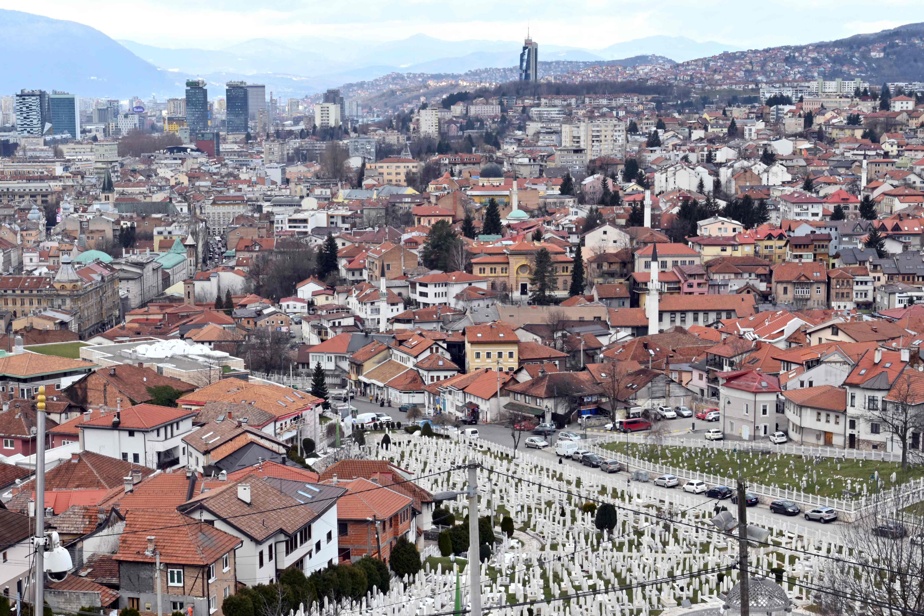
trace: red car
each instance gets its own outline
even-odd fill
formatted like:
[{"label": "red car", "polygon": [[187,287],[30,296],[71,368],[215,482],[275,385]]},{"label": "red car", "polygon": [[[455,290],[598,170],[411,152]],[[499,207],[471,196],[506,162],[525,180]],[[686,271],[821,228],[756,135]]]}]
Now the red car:
[{"label": "red car", "polygon": [[529,420],[519,422],[514,425],[514,429],[518,431],[531,431],[535,429],[538,425],[535,421],[527,421]]},{"label": "red car", "polygon": [[718,413],[720,409],[712,407],[714,408],[706,408],[702,409],[695,414],[695,418],[701,420],[706,421],[709,414],[713,412]]}]

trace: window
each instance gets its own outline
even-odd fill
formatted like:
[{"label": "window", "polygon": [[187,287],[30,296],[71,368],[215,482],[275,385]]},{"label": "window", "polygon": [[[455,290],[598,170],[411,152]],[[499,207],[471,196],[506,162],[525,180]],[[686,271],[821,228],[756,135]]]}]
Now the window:
[{"label": "window", "polygon": [[492,359],[492,352],[490,351],[486,352],[485,353],[485,358],[489,360]]},{"label": "window", "polygon": [[228,571],[230,568],[230,553],[223,555],[222,562],[222,567],[223,571]]},{"label": "window", "polygon": [[328,531],[326,537],[327,544],[328,542],[329,544],[332,540],[332,531]]},{"label": "window", "polygon": [[6,449],[14,449],[14,439],[4,438],[3,441],[3,448]]},{"label": "window", "polygon": [[880,423],[871,423],[870,426],[870,433],[873,434],[880,434],[881,432],[881,427]]},{"label": "window", "polygon": [[263,550],[260,550],[258,554],[258,568],[260,568],[264,567],[264,554]]},{"label": "window", "polygon": [[475,359],[481,359],[481,353],[480,351],[476,351],[475,354]]},{"label": "window", "polygon": [[128,432],[128,436],[130,437],[134,437],[135,435],[135,431],[133,430],[129,430]]},{"label": "window", "polygon": [[763,416],[767,416],[768,414],[768,405],[766,404],[762,404],[761,411],[761,415]]},{"label": "window", "polygon": [[856,393],[850,393],[849,405],[852,407],[856,407]]},{"label": "window", "polygon": [[214,614],[217,610],[217,599],[214,595],[209,598],[209,612]]},{"label": "window", "polygon": [[346,536],[348,533],[348,524],[345,522],[338,522],[338,536]]},{"label": "window", "polygon": [[209,565],[208,570],[208,580],[213,582],[216,578],[216,568],[215,563],[213,563]]},{"label": "window", "polygon": [[8,552],[6,551],[5,550],[2,554],[2,562],[4,563],[8,562]]},{"label": "window", "polygon": [[178,586],[182,587],[184,583],[183,574],[183,569],[168,569],[168,586]]},{"label": "window", "polygon": [[226,599],[230,594],[230,587],[228,587],[226,586],[223,590],[223,598]]},{"label": "window", "polygon": [[136,453],[133,453],[132,455],[132,459],[133,463],[140,463],[140,454]]},{"label": "window", "polygon": [[171,608],[173,612],[179,611],[185,613],[185,606],[183,602],[179,601],[172,601],[171,604]]},{"label": "window", "polygon": [[821,412],[816,412],[816,422],[819,423],[821,422]]},{"label": "window", "polygon": [[128,597],[128,606],[130,609],[139,610],[140,612],[140,598],[136,597]]},{"label": "window", "polygon": [[122,452],[121,455],[122,460],[124,461],[128,461],[128,456],[127,452]]},{"label": "window", "polygon": [[514,357],[514,352],[512,351],[508,351],[508,359],[513,359]]},{"label": "window", "polygon": [[267,551],[268,557],[268,561],[271,562],[274,560],[275,545],[272,544],[268,546]]}]

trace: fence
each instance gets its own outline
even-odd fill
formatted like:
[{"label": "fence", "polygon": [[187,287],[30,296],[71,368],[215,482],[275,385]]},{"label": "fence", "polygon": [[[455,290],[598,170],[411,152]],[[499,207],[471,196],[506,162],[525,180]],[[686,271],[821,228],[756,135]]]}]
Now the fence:
[{"label": "fence", "polygon": [[[748,483],[748,490],[758,495],[763,501],[782,500],[790,500],[800,504],[804,509],[824,506],[834,508],[849,521],[860,518],[873,507],[888,507],[890,503],[900,498],[904,502],[912,502],[916,498],[924,496],[924,477],[906,484],[855,499],[839,499],[810,494],[800,491],[753,483]],[[672,474],[683,480],[699,480],[708,484],[733,486],[737,483],[735,479],[707,473],[696,472],[657,463],[603,449],[599,444],[612,439],[599,439],[588,447],[590,451],[605,458],[615,458],[632,470],[643,470],[655,475]],[[779,449],[756,448],[751,451],[768,451],[782,453]],[[794,455],[811,455],[800,448]],[[703,442],[696,446],[702,448]],[[746,448],[738,447],[743,452]]]}]

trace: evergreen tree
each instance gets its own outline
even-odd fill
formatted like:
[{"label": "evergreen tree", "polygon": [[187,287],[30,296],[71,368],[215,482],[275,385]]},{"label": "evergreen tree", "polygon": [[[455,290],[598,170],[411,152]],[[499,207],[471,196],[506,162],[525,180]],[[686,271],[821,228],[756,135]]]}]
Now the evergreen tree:
[{"label": "evergreen tree", "polygon": [[418,550],[416,546],[405,538],[401,537],[392,548],[390,562],[390,567],[398,577],[413,576],[417,574],[422,568],[421,558]]},{"label": "evergreen tree", "polygon": [[643,188],[649,188],[649,183],[648,178],[643,169],[639,169],[634,180],[637,184]]},{"label": "evergreen tree", "polygon": [[329,408],[329,404],[327,400],[329,396],[326,380],[326,376],[321,364],[320,361],[317,362],[312,375],[311,395],[324,400],[324,408]]},{"label": "evergreen tree", "polygon": [[812,127],[814,123],[814,115],[812,111],[808,111],[804,116],[803,123],[804,129],[808,129]]},{"label": "evergreen tree", "polygon": [[431,227],[426,242],[420,254],[425,267],[442,271],[450,271],[452,264],[452,255],[458,248],[461,241],[455,233],[448,221],[440,220]]},{"label": "evergreen tree", "polygon": [[599,200],[598,204],[608,206],[611,199],[611,191],[609,185],[609,180],[604,176],[601,180],[601,191]]},{"label": "evergreen tree", "polygon": [[702,177],[700,177],[697,184],[696,191],[698,194],[705,195],[705,188],[704,181]]},{"label": "evergreen tree", "polygon": [[574,184],[573,179],[570,172],[566,172],[562,179],[562,183],[559,191],[561,195],[574,196]]},{"label": "evergreen tree", "polygon": [[735,138],[738,136],[738,132],[737,123],[733,117],[728,126],[727,133],[728,138]]},{"label": "evergreen tree", "polygon": [[708,164],[714,164],[715,160],[715,157],[713,151],[707,149],[705,157],[705,163]]},{"label": "evergreen tree", "polygon": [[768,166],[773,165],[776,161],[776,154],[769,147],[764,147],[761,156],[761,162]]},{"label": "evergreen tree", "polygon": [[649,135],[646,141],[646,147],[652,148],[662,146],[661,141],[659,133],[656,131],[652,131]]},{"label": "evergreen tree", "polygon": [[766,200],[761,199],[756,206],[753,221],[754,227],[757,227],[767,222],[770,217]]},{"label": "evergreen tree", "polygon": [[104,176],[101,188],[101,193],[110,193],[114,192],[114,186],[111,174],[111,172],[107,169]]},{"label": "evergreen tree", "polygon": [[814,188],[814,179],[810,176],[806,176],[802,186],[802,190],[808,192],[813,192]]},{"label": "evergreen tree", "polygon": [[891,94],[887,83],[884,83],[881,90],[879,100],[879,110],[884,111],[890,110]]},{"label": "evergreen tree", "polygon": [[532,240],[536,242],[541,242],[543,238],[543,233],[541,229],[537,228],[533,233],[531,237]]},{"label": "evergreen tree", "polygon": [[834,208],[832,214],[830,218],[831,221],[838,221],[845,220],[846,216],[843,208],[840,204],[836,204]]},{"label": "evergreen tree", "polygon": [[666,126],[663,120],[664,119],[658,118],[657,122],[656,123],[656,130],[666,130]]},{"label": "evergreen tree", "polygon": [[216,297],[214,303],[214,311],[224,311],[224,306],[220,290],[216,293]]},{"label": "evergreen tree", "polygon": [[556,303],[552,293],[555,289],[555,273],[551,255],[547,248],[541,248],[535,255],[534,259],[533,270],[530,281],[533,291],[530,300],[537,305],[547,305]]},{"label": "evergreen tree", "polygon": [[572,264],[571,281],[569,291],[570,296],[584,295],[585,283],[585,271],[581,245],[578,243],[574,255]]},{"label": "evergreen tree", "polygon": [[596,206],[592,206],[589,211],[582,228],[582,233],[586,233],[604,224],[604,220],[602,215]]},{"label": "evergreen tree", "polygon": [[225,295],[223,304],[224,310],[226,314],[231,315],[234,309],[234,305],[230,289],[227,289]]},{"label": "evergreen tree", "polygon": [[356,180],[356,187],[361,188],[365,178],[366,162],[364,157],[361,163],[361,165],[357,173]]},{"label": "evergreen tree", "polygon": [[499,205],[495,199],[490,198],[484,216],[482,228],[482,234],[487,235],[502,235],[503,229],[501,221]]},{"label": "evergreen tree", "polygon": [[871,225],[870,230],[864,244],[865,247],[876,251],[877,255],[881,258],[885,256],[885,241],[879,230],[875,225]]},{"label": "evergreen tree", "polygon": [[476,229],[474,225],[474,221],[472,216],[470,212],[467,211],[462,223],[461,229],[463,236],[470,239],[474,239],[476,236]]},{"label": "evergreen tree", "polygon": [[860,202],[859,213],[862,218],[866,220],[876,220],[878,217],[875,204],[869,195],[864,195]]},{"label": "evergreen tree", "polygon": [[327,278],[329,275],[338,271],[338,266],[337,255],[338,251],[336,241],[329,232],[318,254],[318,270],[319,276],[323,279]]},{"label": "evergreen tree", "polygon": [[635,181],[640,169],[637,160],[634,158],[628,158],[625,162],[622,172],[623,182],[627,183]]},{"label": "evergreen tree", "polygon": [[616,526],[618,522],[618,515],[615,506],[609,503],[603,503],[596,511],[595,520],[594,522],[597,529],[601,531],[612,531]]},{"label": "evergreen tree", "polygon": [[638,134],[639,130],[638,126],[635,120],[630,120],[629,125],[628,123],[627,132],[630,134],[634,134],[632,135]]},{"label": "evergreen tree", "polygon": [[630,228],[633,227],[640,227],[644,225],[644,212],[642,206],[636,202],[632,204],[626,223],[626,227]]}]

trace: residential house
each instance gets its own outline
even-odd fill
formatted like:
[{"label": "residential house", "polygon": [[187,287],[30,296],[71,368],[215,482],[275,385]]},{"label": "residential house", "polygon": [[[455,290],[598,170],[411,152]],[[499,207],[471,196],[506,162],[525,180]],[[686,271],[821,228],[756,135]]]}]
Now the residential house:
[{"label": "residential house", "polygon": [[103,406],[114,409],[118,406],[120,399],[122,405],[127,406],[150,402],[162,388],[167,388],[180,395],[194,390],[195,386],[179,379],[161,375],[156,370],[131,364],[119,364],[96,370],[82,377],[64,389],[62,393],[74,403],[84,408],[96,408]]},{"label": "residential house", "polygon": [[609,252],[613,252],[630,247],[631,243],[631,239],[627,233],[622,229],[609,222],[602,225],[582,234],[581,238],[581,242],[584,252],[589,255],[594,255]]},{"label": "residential house", "polygon": [[236,551],[243,543],[240,539],[205,522],[194,520],[178,512],[165,509],[148,510],[134,509],[126,513],[125,527],[119,538],[118,550],[113,558],[119,563],[119,607],[134,609],[143,613],[155,613],[158,594],[155,585],[155,552],[161,564],[160,591],[163,608],[184,613],[191,607],[193,616],[223,616],[222,602],[237,590]]},{"label": "residential house", "polygon": [[846,412],[845,439],[839,446],[851,449],[880,450],[890,450],[889,435],[881,420],[883,401],[890,393],[910,360],[909,350],[892,351],[875,348],[865,353],[856,363],[845,380],[841,389],[846,393]]},{"label": "residential house", "polygon": [[32,574],[32,520],[29,516],[2,508],[0,508],[0,591],[6,598],[25,597],[26,589]]},{"label": "residential house", "polygon": [[777,414],[777,397],[782,391],[778,377],[753,370],[742,370],[729,373],[720,373],[720,406],[724,432],[729,435],[739,437],[743,440],[758,440],[780,429],[781,416]]},{"label": "residential house", "polygon": [[405,273],[418,267],[418,255],[402,245],[386,242],[378,246],[368,249],[366,256],[366,281],[377,286],[381,277],[390,280],[401,278]]},{"label": "residential house", "polygon": [[47,397],[53,396],[97,367],[91,362],[35,353],[23,349],[18,345],[12,354],[0,357],[0,398],[7,400],[18,398],[30,399],[37,395],[39,386],[45,385]]},{"label": "residential house", "polygon": [[117,458],[150,468],[163,469],[186,465],[188,457],[182,438],[193,430],[193,419],[195,412],[182,408],[173,408],[148,404],[140,404],[118,410],[113,414],[96,417],[80,424],[81,442],[84,448],[110,457]]},{"label": "residential house", "polygon": [[187,468],[192,468],[201,473],[220,472],[230,473],[253,465],[263,461],[277,460],[283,463],[286,459],[287,445],[262,431],[259,427],[237,421],[233,417],[233,411],[226,415],[219,415],[209,422],[202,422],[197,418],[196,423],[200,425],[199,429],[183,437],[182,441],[187,448],[188,458]]},{"label": "residential house", "polygon": [[574,420],[578,414],[591,414],[599,412],[605,391],[596,381],[591,373],[585,372],[566,372],[550,373],[522,383],[511,382],[507,384],[506,391],[511,399],[504,408],[511,412],[535,416],[546,422],[554,422],[560,425],[564,425]]},{"label": "residential house", "polygon": [[393,487],[385,487],[361,477],[344,482],[334,477],[328,482],[332,487],[345,488],[347,492],[341,496],[337,504],[337,531],[340,562],[353,562],[367,556],[388,560],[395,545],[401,537],[416,544],[416,533],[414,529],[414,499]]},{"label": "residential house", "polygon": [[479,421],[487,423],[500,420],[509,397],[505,389],[506,384],[514,381],[512,373],[486,368],[480,368],[468,373],[457,375],[425,387],[427,393],[426,408],[439,413],[445,413],[452,417],[460,418],[473,416]]},{"label": "residential house", "polygon": [[471,326],[464,329],[465,343],[466,371],[471,372],[483,368],[491,368],[499,370],[512,372],[519,367],[519,340],[514,330],[501,321],[489,324]]},{"label": "residential house", "polygon": [[777,303],[792,305],[798,309],[813,308],[828,308],[828,279],[827,270],[824,263],[814,262],[801,262],[799,263],[781,263],[774,266],[772,279],[773,287],[773,294]]},{"label": "residential house", "polygon": [[[29,457],[37,452],[36,423],[36,412],[34,400],[15,399],[3,404],[4,408],[0,414],[0,439],[2,443],[0,450],[0,456],[8,457],[18,455]],[[58,425],[54,420],[48,419],[46,423],[48,429],[52,429]]]},{"label": "residential house", "polygon": [[488,290],[488,277],[475,275],[459,271],[455,272],[434,273],[410,279],[410,298],[423,307],[440,305],[456,307],[460,307],[456,298],[465,288],[473,287]]}]

